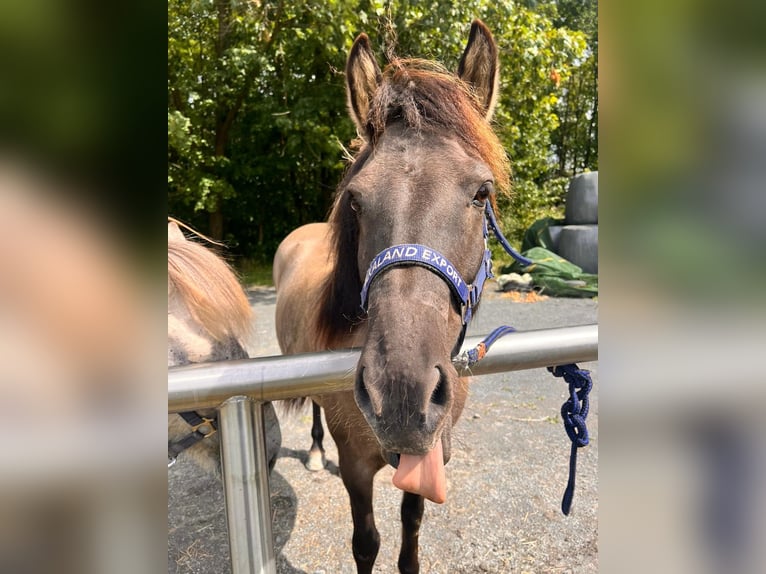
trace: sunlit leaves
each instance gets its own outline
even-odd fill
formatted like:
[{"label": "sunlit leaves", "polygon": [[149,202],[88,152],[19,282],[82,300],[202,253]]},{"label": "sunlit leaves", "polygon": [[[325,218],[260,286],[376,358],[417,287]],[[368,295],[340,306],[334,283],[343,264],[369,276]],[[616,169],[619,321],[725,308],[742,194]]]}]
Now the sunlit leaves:
[{"label": "sunlit leaves", "polygon": [[[580,108],[588,105],[588,91],[571,88],[590,56],[587,32],[592,23],[576,0],[541,0],[533,3],[504,0],[471,0],[450,3],[433,0],[168,0],[168,148],[170,209],[207,231],[206,212],[223,211],[227,239],[243,254],[270,257],[280,238],[301,223],[323,219],[344,168],[342,148],[356,135],[346,112],[343,71],[348,50],[357,33],[367,32],[383,66],[390,56],[435,58],[455,70],[464,46],[471,20],[480,16],[493,31],[501,51],[501,97],[494,123],[514,166],[518,203],[505,210],[532,213],[555,205],[558,187],[546,183],[559,173],[557,153],[569,144],[596,146],[587,140],[587,126],[573,114],[564,118],[567,104]],[[578,125],[580,136],[555,142],[565,126]],[[564,3],[567,13],[558,13]]]}]

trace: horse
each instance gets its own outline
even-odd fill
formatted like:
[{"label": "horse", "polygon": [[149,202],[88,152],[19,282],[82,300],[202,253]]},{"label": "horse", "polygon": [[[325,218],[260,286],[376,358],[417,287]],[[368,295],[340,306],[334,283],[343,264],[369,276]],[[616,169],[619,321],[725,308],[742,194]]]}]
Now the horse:
[{"label": "horse", "polygon": [[452,427],[458,421],[467,397],[468,380],[460,378],[451,360],[458,352],[489,268],[485,214],[497,192],[508,191],[511,164],[490,123],[498,95],[498,48],[485,23],[474,20],[456,75],[434,61],[395,58],[381,71],[366,33],[355,38],[345,67],[348,110],[359,135],[358,146],[335,195],[327,222],[302,225],[283,240],[274,257],[277,338],[284,355],[349,347],[362,348],[352,391],[310,397],[325,410],[328,428],[338,448],[340,475],[349,495],[353,525],[352,550],[358,574],[371,574],[381,542],[374,520],[372,500],[374,475],[388,463],[397,469],[392,483],[404,492],[401,505],[402,541],[397,565],[401,572],[419,573],[418,538],[426,498],[439,504],[446,500],[445,464],[450,460]]},{"label": "horse", "polygon": [[[201,244],[186,238],[175,220],[168,219],[168,368],[192,363],[241,359],[249,357],[242,344],[250,335],[252,314],[249,302],[235,274],[225,261]],[[206,471],[220,475],[220,445],[216,438],[210,438],[216,431],[216,413],[211,408],[194,412],[168,415],[168,457],[173,463],[182,452]],[[266,428],[268,467],[273,470],[281,444],[281,432],[273,404],[264,403],[264,419]],[[184,226],[201,238],[205,237]]]}]

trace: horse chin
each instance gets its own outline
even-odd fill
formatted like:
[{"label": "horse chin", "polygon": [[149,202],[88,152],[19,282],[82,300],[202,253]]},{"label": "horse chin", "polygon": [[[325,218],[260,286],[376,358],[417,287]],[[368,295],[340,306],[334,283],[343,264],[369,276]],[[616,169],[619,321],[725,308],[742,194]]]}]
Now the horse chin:
[{"label": "horse chin", "polygon": [[[446,420],[439,438],[442,444],[443,460],[445,466],[451,458],[451,420]],[[397,469],[400,461],[401,453],[395,452],[388,450],[383,450],[383,457],[389,465],[395,469]]]},{"label": "horse chin", "polygon": [[398,468],[400,459],[400,454],[391,452],[386,452],[384,457],[387,461],[389,465],[396,469]]}]

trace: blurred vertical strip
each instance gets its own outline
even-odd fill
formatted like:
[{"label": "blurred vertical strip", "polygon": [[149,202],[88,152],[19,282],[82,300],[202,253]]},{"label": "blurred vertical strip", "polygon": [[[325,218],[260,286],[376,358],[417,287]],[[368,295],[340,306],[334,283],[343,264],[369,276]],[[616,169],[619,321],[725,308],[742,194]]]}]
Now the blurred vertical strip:
[{"label": "blurred vertical strip", "polygon": [[0,3],[0,403],[6,430],[0,474],[0,572],[104,573],[165,571],[166,567],[165,371],[160,354],[165,321],[161,313],[163,279],[161,263],[166,191],[166,16],[162,2],[103,3],[86,0],[29,0]]},{"label": "blurred vertical strip", "polygon": [[766,555],[766,424],[766,381],[760,361],[766,347],[766,254],[766,14],[766,3],[759,1],[646,0],[641,2],[600,2],[600,215],[600,355],[603,383],[601,391],[600,524],[601,566],[605,572],[742,573],[763,571]]}]

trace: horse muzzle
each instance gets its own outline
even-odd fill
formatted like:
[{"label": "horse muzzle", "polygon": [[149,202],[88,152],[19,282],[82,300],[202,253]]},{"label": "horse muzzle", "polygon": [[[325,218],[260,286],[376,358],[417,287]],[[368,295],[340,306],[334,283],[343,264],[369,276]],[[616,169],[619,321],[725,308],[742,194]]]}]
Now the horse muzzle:
[{"label": "horse muzzle", "polygon": [[441,439],[444,427],[451,419],[454,381],[449,372],[439,366],[424,369],[420,376],[415,376],[410,365],[406,366],[407,373],[397,375],[391,372],[391,367],[380,373],[362,364],[357,372],[354,395],[357,404],[385,453],[423,455],[432,450],[436,442]]}]

